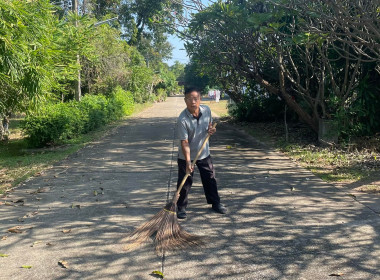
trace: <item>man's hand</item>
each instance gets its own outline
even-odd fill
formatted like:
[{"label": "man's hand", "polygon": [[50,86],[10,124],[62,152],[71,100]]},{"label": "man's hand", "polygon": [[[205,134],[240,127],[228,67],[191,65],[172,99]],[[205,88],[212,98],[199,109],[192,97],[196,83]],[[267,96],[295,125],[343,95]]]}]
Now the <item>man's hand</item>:
[{"label": "man's hand", "polygon": [[208,128],[208,134],[212,135],[216,132],[216,128],[213,128],[212,124],[210,121]]},{"label": "man's hand", "polygon": [[192,167],[191,162],[192,161],[186,161],[186,174],[190,174],[194,171],[194,167]]}]

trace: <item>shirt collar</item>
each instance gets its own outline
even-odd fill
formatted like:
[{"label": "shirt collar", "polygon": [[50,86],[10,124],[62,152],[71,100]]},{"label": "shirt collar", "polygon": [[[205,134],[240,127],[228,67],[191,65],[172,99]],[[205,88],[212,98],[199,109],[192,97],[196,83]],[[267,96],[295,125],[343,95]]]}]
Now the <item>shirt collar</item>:
[{"label": "shirt collar", "polygon": [[[198,119],[194,117],[187,108],[185,109],[187,114],[189,118],[194,119]],[[199,108],[200,112],[199,110],[200,113],[199,118],[203,115],[204,109],[202,105],[201,104]]]}]

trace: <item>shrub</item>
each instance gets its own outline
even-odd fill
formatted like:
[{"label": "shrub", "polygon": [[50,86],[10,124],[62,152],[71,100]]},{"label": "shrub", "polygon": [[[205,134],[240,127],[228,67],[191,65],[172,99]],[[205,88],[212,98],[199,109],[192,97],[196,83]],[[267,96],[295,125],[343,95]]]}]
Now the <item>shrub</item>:
[{"label": "shrub", "polygon": [[103,95],[85,95],[82,99],[78,104],[81,111],[83,115],[84,121],[84,129],[83,133],[86,133],[95,129],[107,123],[107,119],[108,117],[107,113],[108,101]]},{"label": "shrub", "polygon": [[274,96],[257,95],[253,94],[245,95],[243,97],[243,102],[235,104],[229,106],[229,114],[236,119],[240,121],[259,122],[264,121],[275,121],[283,118],[284,104]]},{"label": "shrub", "polygon": [[132,94],[121,89],[117,88],[113,94],[108,99],[102,95],[88,95],[82,98],[81,102],[72,101],[67,103],[50,104],[46,104],[41,111],[35,114],[31,114],[26,117],[22,125],[23,130],[27,137],[28,142],[30,146],[39,147],[49,145],[60,144],[66,140],[71,139],[100,127],[105,124],[120,118],[125,115],[129,115],[133,112],[134,106]]},{"label": "shrub", "polygon": [[113,91],[109,99],[109,116],[112,120],[112,118],[117,119],[121,118],[123,116],[127,116],[132,114],[134,110],[134,100],[133,95],[131,92],[123,90],[120,86],[117,86]]},{"label": "shrub", "polygon": [[156,101],[160,102],[165,101],[167,97],[167,93],[166,93],[165,89],[161,88],[159,88],[155,91],[157,91],[156,96]]},{"label": "shrub", "polygon": [[59,143],[64,140],[73,138],[83,131],[84,120],[80,110],[73,101],[69,103],[61,103],[52,105],[48,105],[37,114],[35,115],[28,115],[22,125],[23,130],[26,135],[28,135],[28,143],[32,146],[40,147],[49,144]]}]

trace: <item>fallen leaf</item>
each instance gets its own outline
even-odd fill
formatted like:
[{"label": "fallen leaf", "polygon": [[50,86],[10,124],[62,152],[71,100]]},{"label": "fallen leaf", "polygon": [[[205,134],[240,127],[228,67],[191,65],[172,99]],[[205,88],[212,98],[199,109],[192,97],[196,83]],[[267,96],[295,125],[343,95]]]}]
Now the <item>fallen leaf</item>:
[{"label": "fallen leaf", "polygon": [[334,276],[339,277],[345,274],[342,273],[333,273],[328,276]]},{"label": "fallen leaf", "polygon": [[23,215],[23,218],[29,218],[34,216],[38,214],[39,212],[38,211],[34,211],[34,212],[27,213],[24,217]]},{"label": "fallen leaf", "polygon": [[151,275],[156,277],[157,278],[165,279],[164,278],[164,274],[160,271],[153,271],[151,274]]},{"label": "fallen leaf", "polygon": [[68,268],[68,262],[63,260],[59,260],[61,261],[58,261],[58,264],[63,268]]},{"label": "fallen leaf", "polygon": [[98,195],[98,194],[96,190],[95,189],[93,193],[95,197],[96,196]]},{"label": "fallen leaf", "polygon": [[0,253],[0,257],[8,257],[10,255]]},{"label": "fallen leaf", "polygon": [[26,269],[30,269],[33,267],[29,265],[23,265],[21,267]]},{"label": "fallen leaf", "polygon": [[22,233],[23,231],[20,226],[16,226],[11,228],[10,229],[9,227],[8,232],[15,233]]},{"label": "fallen leaf", "polygon": [[2,236],[1,240],[6,240],[8,236]]},{"label": "fallen leaf", "polygon": [[33,242],[34,243],[30,246],[33,247],[38,244],[42,243],[42,241],[37,241]]},{"label": "fallen leaf", "polygon": [[228,149],[232,149],[232,146],[228,145],[225,147]]},{"label": "fallen leaf", "polygon": [[7,201],[4,203],[4,205],[9,206],[16,206],[12,203]]},{"label": "fallen leaf", "polygon": [[36,190],[29,193],[31,194],[34,194],[48,192],[50,189],[50,187],[41,187]]},{"label": "fallen leaf", "polygon": [[66,234],[71,232],[71,229],[66,229],[62,230],[62,232]]}]

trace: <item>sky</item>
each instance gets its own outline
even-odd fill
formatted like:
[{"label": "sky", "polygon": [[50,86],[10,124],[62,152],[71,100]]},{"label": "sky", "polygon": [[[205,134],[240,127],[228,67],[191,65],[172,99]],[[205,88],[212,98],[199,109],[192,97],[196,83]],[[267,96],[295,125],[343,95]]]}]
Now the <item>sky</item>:
[{"label": "sky", "polygon": [[[172,54],[172,59],[171,59],[165,62],[170,66],[172,66],[176,60],[180,62],[181,63],[186,64],[189,62],[189,58],[185,50],[183,42],[177,37],[172,35],[170,36],[169,37],[169,41],[173,47],[174,48]],[[202,0],[203,5],[209,5],[211,4],[209,3],[213,1],[206,0]]]},{"label": "sky", "polygon": [[169,41],[173,47],[174,48],[172,54],[172,59],[168,60],[167,63],[170,67],[171,66],[173,65],[175,61],[179,61],[180,63],[187,64],[189,61],[189,57],[188,57],[184,47],[183,41],[177,37],[173,35],[172,35],[170,36],[169,37]]}]

